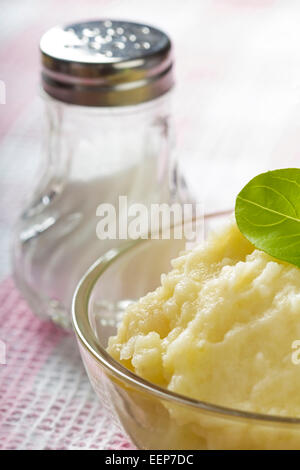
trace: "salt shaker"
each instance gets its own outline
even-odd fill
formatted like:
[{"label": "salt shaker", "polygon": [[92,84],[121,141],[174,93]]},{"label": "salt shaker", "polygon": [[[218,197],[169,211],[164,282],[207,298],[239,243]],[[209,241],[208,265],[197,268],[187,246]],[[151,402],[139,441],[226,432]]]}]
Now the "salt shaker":
[{"label": "salt shaker", "polygon": [[120,240],[99,240],[96,235],[97,217],[97,208],[100,203],[118,204],[119,195],[126,195],[129,200],[146,204],[172,201],[177,193],[176,163],[172,157],[172,129],[170,113],[170,91],[173,85],[173,64],[170,40],[166,34],[154,27],[125,21],[99,20],[54,27],[45,33],[40,44],[42,63],[42,94],[45,105],[46,127],[43,167],[37,187],[18,220],[15,230],[13,256],[14,277],[18,286],[34,312],[66,327],[70,324],[71,299],[76,285],[86,270],[99,256],[120,242]]}]

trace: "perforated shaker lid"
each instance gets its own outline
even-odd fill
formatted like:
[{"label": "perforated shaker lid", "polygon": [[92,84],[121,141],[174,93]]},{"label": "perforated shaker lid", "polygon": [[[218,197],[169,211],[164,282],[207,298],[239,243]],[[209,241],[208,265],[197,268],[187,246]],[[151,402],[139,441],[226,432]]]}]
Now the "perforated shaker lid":
[{"label": "perforated shaker lid", "polygon": [[106,19],[79,23],[55,27],[47,31],[42,37],[40,45],[42,56],[42,86],[48,94],[59,100],[70,103],[88,106],[115,106],[132,105],[151,100],[167,92],[173,86],[173,67],[171,53],[171,41],[165,33],[151,26],[131,22],[111,20]]}]

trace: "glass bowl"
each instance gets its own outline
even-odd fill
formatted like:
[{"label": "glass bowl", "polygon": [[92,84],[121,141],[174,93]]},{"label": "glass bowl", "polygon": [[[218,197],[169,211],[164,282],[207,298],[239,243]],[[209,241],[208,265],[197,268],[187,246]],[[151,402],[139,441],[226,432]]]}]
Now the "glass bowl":
[{"label": "glass bowl", "polygon": [[[189,398],[166,390],[137,376],[113,359],[106,351],[108,338],[116,332],[117,326],[127,305],[158,286],[161,273],[170,271],[170,261],[184,248],[185,240],[177,240],[172,238],[168,240],[142,240],[126,242],[122,247],[110,251],[99,259],[88,271],[81,281],[75,293],[73,304],[73,322],[81,354],[91,383],[102,403],[109,411],[113,420],[117,423],[139,449],[208,449],[261,450],[300,449],[300,419],[258,414],[223,407]],[[206,232],[214,228],[224,220],[224,213],[205,217],[204,224]]]}]

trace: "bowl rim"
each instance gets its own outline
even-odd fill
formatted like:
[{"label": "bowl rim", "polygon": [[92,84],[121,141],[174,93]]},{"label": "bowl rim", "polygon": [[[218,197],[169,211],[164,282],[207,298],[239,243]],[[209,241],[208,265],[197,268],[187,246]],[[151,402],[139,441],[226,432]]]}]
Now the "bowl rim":
[{"label": "bowl rim", "polygon": [[[209,402],[197,400],[181,394],[168,390],[140,377],[115,360],[98,341],[89,322],[88,315],[88,308],[90,296],[96,283],[104,272],[108,269],[111,264],[127,253],[141,244],[151,241],[151,239],[139,239],[126,241],[120,247],[111,249],[97,259],[85,273],[78,284],[74,293],[72,304],[72,320],[73,326],[77,339],[83,347],[96,361],[101,366],[111,375],[128,385],[134,388],[163,400],[190,407],[194,409],[201,410],[205,413],[213,414],[225,418],[240,419],[252,421],[262,421],[266,424],[279,424],[300,425],[300,418],[287,416],[258,413],[213,404]],[[233,211],[223,211],[204,215],[205,220],[222,216],[229,215]]]}]

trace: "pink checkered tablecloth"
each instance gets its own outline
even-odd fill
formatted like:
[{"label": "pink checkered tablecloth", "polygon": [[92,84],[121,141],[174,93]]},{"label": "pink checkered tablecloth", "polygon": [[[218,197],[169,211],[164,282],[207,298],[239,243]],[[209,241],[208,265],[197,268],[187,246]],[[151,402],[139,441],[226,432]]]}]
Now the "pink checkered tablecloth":
[{"label": "pink checkered tablecloth", "polygon": [[155,24],[169,32],[174,42],[176,55],[177,87],[174,94],[178,154],[189,185],[199,199],[204,200],[206,210],[228,209],[233,206],[233,196],[250,177],[266,169],[287,166],[299,166],[300,156],[300,27],[300,3],[295,0],[68,0],[1,0],[0,25],[0,79],[6,87],[6,104],[0,104],[0,281],[0,340],[6,344],[6,364],[0,364],[0,449],[129,449],[132,445],[113,426],[90,387],[72,334],[65,333],[54,326],[35,317],[17,291],[10,277],[9,249],[12,226],[27,194],[31,192],[40,158],[40,143],[42,107],[39,98],[39,63],[38,44],[41,33],[54,24],[98,17],[124,18]]}]

